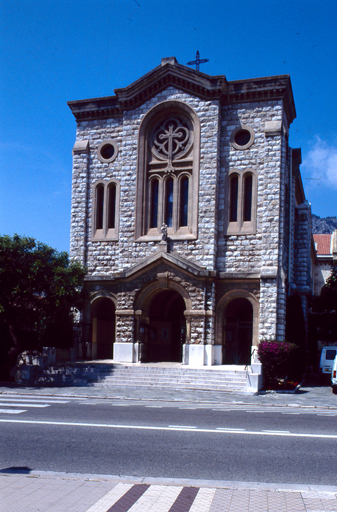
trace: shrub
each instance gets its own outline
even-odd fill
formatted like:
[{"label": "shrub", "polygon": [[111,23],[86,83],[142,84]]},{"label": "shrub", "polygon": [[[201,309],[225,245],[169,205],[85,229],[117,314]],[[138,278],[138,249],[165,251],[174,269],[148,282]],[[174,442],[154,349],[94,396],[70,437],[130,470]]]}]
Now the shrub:
[{"label": "shrub", "polygon": [[271,341],[263,340],[258,344],[258,356],[262,364],[265,381],[266,386],[276,382],[276,380],[287,377],[290,359],[292,354],[297,347],[295,344],[283,341],[279,341],[275,340]]}]

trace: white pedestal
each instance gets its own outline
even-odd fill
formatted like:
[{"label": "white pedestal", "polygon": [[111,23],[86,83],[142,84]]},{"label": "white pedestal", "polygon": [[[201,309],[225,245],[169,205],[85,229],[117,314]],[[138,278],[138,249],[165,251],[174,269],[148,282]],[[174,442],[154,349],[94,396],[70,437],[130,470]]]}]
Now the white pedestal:
[{"label": "white pedestal", "polygon": [[127,362],[129,363],[138,362],[138,344],[130,343],[121,343],[115,342],[113,347],[114,347],[113,359],[117,362]]},{"label": "white pedestal", "polygon": [[183,346],[183,364],[195,367],[207,366],[218,365],[222,365],[222,345],[199,345],[187,344]]}]

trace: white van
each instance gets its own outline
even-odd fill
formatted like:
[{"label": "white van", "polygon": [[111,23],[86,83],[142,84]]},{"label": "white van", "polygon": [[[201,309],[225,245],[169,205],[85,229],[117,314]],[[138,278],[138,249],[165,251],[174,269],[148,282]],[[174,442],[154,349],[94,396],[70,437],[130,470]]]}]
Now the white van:
[{"label": "white van", "polygon": [[331,380],[332,392],[335,394],[337,394],[337,356],[336,356],[333,362],[333,364],[331,376]]},{"label": "white van", "polygon": [[319,369],[321,374],[325,375],[327,374],[331,375],[332,369],[334,362],[334,360],[337,354],[337,347],[335,346],[327,346],[322,348],[320,360],[320,364]]}]

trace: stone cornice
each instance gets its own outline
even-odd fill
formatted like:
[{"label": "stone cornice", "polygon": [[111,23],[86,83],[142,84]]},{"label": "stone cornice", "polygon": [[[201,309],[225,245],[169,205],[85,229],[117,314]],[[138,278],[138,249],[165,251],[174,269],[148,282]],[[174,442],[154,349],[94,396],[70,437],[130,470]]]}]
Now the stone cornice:
[{"label": "stone cornice", "polygon": [[290,77],[289,75],[281,75],[277,76],[273,76],[228,82],[228,91],[220,97],[222,105],[246,102],[266,101],[277,100],[282,100],[289,125],[296,117],[296,113],[292,89]]},{"label": "stone cornice", "polygon": [[77,121],[117,117],[121,115],[123,111],[137,108],[168,87],[171,86],[205,100],[218,100],[223,105],[231,105],[236,103],[277,100],[282,100],[289,124],[293,121],[296,116],[291,84],[289,75],[275,76],[228,82],[224,75],[211,76],[179,64],[174,58],[162,59],[163,63],[125,88],[115,89],[115,96],[67,102]]}]

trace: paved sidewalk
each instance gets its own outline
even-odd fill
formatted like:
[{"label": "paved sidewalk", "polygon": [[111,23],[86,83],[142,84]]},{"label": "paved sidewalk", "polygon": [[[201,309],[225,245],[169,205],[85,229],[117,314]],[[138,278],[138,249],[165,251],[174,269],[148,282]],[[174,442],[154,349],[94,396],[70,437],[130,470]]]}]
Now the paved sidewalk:
[{"label": "paved sidewalk", "polygon": [[72,396],[103,399],[128,400],[138,402],[158,401],[171,403],[178,402],[190,402],[204,404],[244,404],[258,406],[296,407],[337,409],[337,395],[332,394],[331,387],[327,386],[304,386],[295,394],[270,393],[257,395],[252,395],[244,393],[237,393],[195,390],[186,390],[167,388],[127,387],[97,386],[62,387],[34,387],[8,386],[0,384],[0,395],[22,394],[52,396]]},{"label": "paved sidewalk", "polygon": [[102,475],[87,475],[31,471],[26,473],[23,468],[21,473],[17,472],[7,473],[3,469],[0,473],[0,512],[184,512],[337,512],[337,487],[236,482],[202,481],[122,477]]}]

